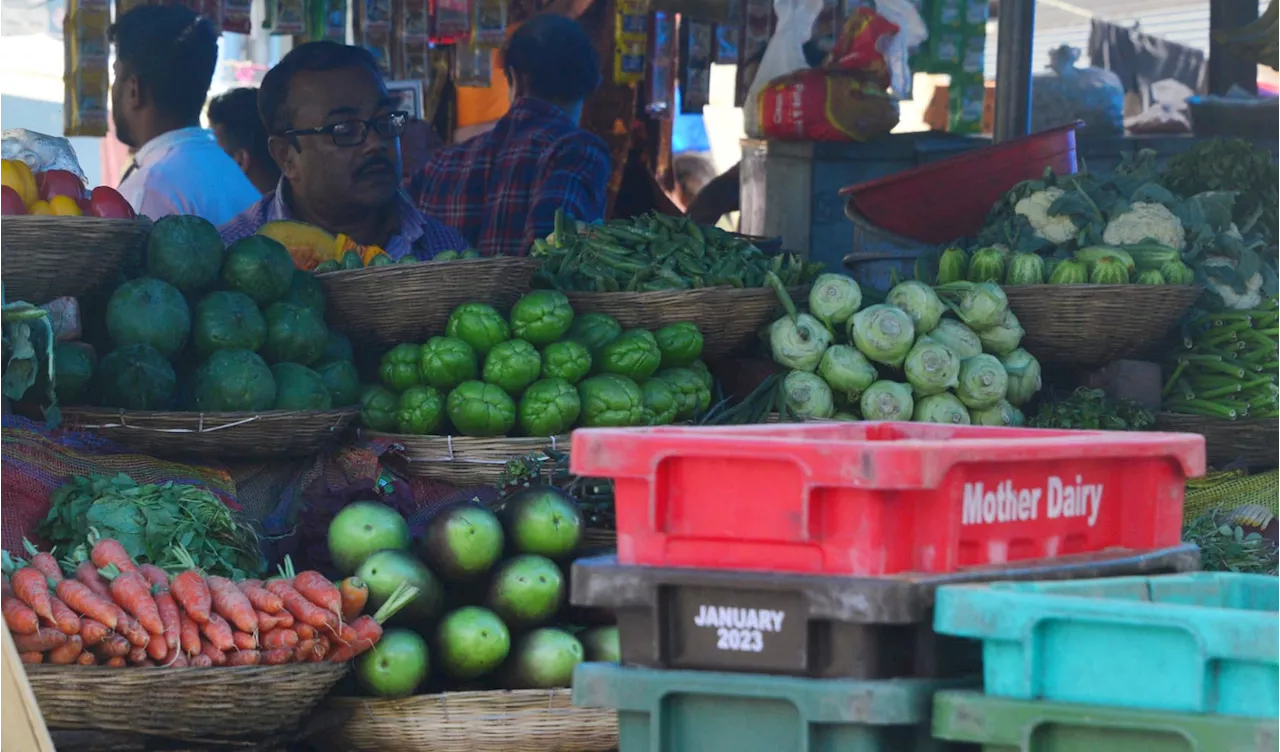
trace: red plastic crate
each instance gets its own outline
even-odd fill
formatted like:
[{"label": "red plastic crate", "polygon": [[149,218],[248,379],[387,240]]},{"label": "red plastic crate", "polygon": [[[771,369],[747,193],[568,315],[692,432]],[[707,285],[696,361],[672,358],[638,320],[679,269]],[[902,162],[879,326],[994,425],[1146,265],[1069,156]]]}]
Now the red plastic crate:
[{"label": "red plastic crate", "polygon": [[1204,474],[1204,439],[1200,435],[1023,429],[907,423],[860,422],[768,425],[730,428],[668,427],[641,429],[584,429],[573,432],[570,470],[576,475],[614,479],[619,563],[625,564],[853,575],[883,575],[903,572],[946,573],[966,568],[1114,549],[1150,550],[1179,544],[1185,478]]},{"label": "red plastic crate", "polygon": [[[1001,196],[1021,181],[1041,178],[1047,166],[1060,175],[1074,174],[1077,169],[1075,130],[1078,124],[1069,124],[996,145],[968,151],[956,156],[874,180],[847,187],[840,191],[862,216],[878,227],[908,238],[929,243],[945,243],[976,234]],[[928,206],[929,220],[920,222],[920,209]]]}]

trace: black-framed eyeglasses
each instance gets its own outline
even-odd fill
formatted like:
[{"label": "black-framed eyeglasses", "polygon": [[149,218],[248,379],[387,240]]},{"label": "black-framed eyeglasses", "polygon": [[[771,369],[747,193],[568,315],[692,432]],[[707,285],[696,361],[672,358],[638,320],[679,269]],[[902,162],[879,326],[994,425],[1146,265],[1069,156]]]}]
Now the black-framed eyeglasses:
[{"label": "black-framed eyeglasses", "polygon": [[342,147],[357,146],[364,143],[370,129],[375,129],[383,140],[401,137],[405,130],[409,119],[409,113],[405,111],[397,111],[365,120],[354,119],[315,128],[282,130],[278,135],[291,137],[313,135],[329,135],[335,145]]}]

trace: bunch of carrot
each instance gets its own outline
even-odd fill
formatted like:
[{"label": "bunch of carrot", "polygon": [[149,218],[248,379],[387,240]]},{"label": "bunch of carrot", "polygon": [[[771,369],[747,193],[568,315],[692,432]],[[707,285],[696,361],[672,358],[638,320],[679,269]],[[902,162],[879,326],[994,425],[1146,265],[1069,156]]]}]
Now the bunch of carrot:
[{"label": "bunch of carrot", "polygon": [[416,588],[402,586],[375,615],[362,614],[369,591],[356,577],[335,584],[315,570],[293,574],[291,563],[280,576],[264,581],[253,579],[235,581],[189,568],[172,575],[156,566],[136,563],[117,540],[105,538],[94,541],[87,560],[63,570],[54,556],[26,543],[29,562],[18,560],[4,578],[2,596],[3,615],[23,662],[61,665],[193,667],[268,665],[348,660],[371,648],[382,636],[382,623],[416,596]]}]

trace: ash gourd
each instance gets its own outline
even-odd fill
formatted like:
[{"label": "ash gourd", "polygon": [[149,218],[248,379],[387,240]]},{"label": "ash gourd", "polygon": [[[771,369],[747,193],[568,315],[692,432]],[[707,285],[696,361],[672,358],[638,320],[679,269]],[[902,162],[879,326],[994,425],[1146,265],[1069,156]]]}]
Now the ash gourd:
[{"label": "ash gourd", "polygon": [[1104,487],[1103,483],[1085,483],[1082,475],[1076,475],[1073,482],[1052,475],[1047,477],[1044,487],[1017,487],[1012,479],[988,486],[981,482],[967,482],[963,490],[962,525],[993,524],[1036,520],[1042,517],[1051,520],[1085,518],[1089,527],[1095,526],[1103,499]]}]

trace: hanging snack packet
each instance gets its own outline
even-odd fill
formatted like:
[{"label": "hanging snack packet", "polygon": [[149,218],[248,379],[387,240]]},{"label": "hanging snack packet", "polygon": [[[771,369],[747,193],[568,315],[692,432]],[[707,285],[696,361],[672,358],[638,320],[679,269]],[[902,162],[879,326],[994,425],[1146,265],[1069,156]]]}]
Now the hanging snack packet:
[{"label": "hanging snack packet", "polygon": [[472,43],[479,47],[495,49],[502,47],[506,40],[507,18],[507,5],[505,0],[473,0]]},{"label": "hanging snack packet", "polygon": [[455,46],[454,82],[456,86],[468,88],[490,88],[492,81],[492,62],[494,51],[490,48],[466,44]]},{"label": "hanging snack packet", "polygon": [[456,44],[467,41],[470,31],[470,12],[467,0],[433,0],[433,41],[439,44]]},{"label": "hanging snack packet", "polygon": [[108,103],[110,98],[109,65],[109,49],[110,7],[107,0],[69,0],[64,26],[64,66],[69,73],[64,77],[64,135],[100,137],[107,134]]},{"label": "hanging snack packet", "polygon": [[681,63],[680,67],[681,114],[702,114],[710,99],[711,56],[714,42],[712,25],[705,22],[688,20],[681,23]]},{"label": "hanging snack packet", "polygon": [[615,8],[615,42],[613,76],[614,83],[626,85],[638,83],[644,76],[646,71],[646,56],[648,44],[648,4],[646,0],[617,0]]},{"label": "hanging snack packet", "polygon": [[648,53],[649,72],[646,78],[648,87],[645,97],[645,108],[647,113],[655,118],[666,119],[671,117],[675,95],[677,54],[676,25],[674,14],[657,10],[651,16],[650,47]]},{"label": "hanging snack packet", "polygon": [[252,0],[223,0],[221,12],[221,28],[224,32],[248,34],[252,31],[251,14]]}]

